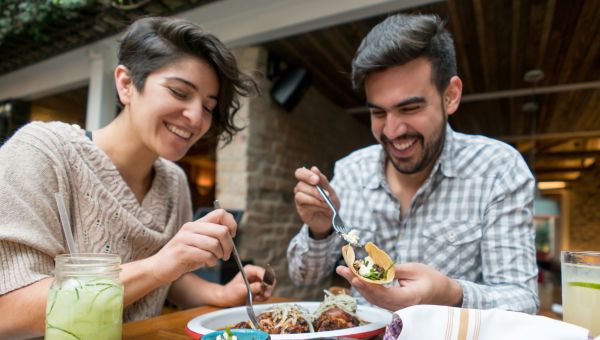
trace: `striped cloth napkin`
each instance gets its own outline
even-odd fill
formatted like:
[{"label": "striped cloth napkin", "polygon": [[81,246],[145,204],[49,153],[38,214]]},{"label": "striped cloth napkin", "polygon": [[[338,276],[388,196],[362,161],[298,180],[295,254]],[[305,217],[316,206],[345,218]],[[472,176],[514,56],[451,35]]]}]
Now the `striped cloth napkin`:
[{"label": "striped cloth napkin", "polygon": [[392,322],[386,329],[384,340],[416,340],[420,339],[437,340],[508,340],[590,340],[589,331],[584,328],[568,323],[541,316],[495,309],[489,310],[470,309],[442,306],[426,305],[417,305],[402,309],[394,313]]}]

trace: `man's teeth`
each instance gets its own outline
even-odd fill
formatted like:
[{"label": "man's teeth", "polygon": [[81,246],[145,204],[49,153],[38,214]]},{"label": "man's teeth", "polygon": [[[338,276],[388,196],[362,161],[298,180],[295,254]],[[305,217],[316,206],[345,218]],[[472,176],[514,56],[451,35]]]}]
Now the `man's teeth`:
[{"label": "man's teeth", "polygon": [[408,142],[402,143],[397,143],[399,142],[393,143],[393,147],[398,150],[401,151],[408,149],[408,148],[414,144],[415,140],[413,140]]},{"label": "man's teeth", "polygon": [[166,124],[167,129],[171,132],[177,135],[182,138],[187,139],[189,139],[192,135],[193,134],[189,132],[174,126],[169,124]]}]

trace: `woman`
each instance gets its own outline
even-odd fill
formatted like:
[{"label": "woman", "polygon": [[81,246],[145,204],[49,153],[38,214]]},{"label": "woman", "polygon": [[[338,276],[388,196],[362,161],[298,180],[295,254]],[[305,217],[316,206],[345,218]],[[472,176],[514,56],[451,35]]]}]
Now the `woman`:
[{"label": "woman", "polygon": [[[75,126],[59,123],[32,123],[19,130],[0,150],[0,262],[2,266],[0,277],[0,338],[35,336],[43,333],[45,302],[56,255],[67,252],[54,197],[55,192],[62,192],[71,220],[76,245],[80,252],[103,252],[120,254],[123,264],[120,278],[125,287],[124,321],[143,319],[159,314],[166,298],[183,308],[204,304],[231,306],[243,303],[247,292],[240,275],[224,286],[207,282],[190,272],[203,266],[214,266],[219,259],[228,259],[232,249],[228,234],[235,235],[236,225],[233,216],[220,208],[193,223],[190,194],[184,172],[172,162],[181,159],[192,145],[208,133],[218,134],[228,142],[238,129],[233,123],[233,117],[239,107],[238,96],[247,96],[257,89],[255,82],[239,71],[234,57],[218,39],[188,21],[166,18],[144,18],[133,23],[124,34],[119,47],[119,64],[114,73],[117,92],[123,108],[117,118],[104,128],[88,133]],[[271,289],[264,290],[261,280],[264,270],[260,267],[246,266],[256,300],[265,300],[271,295]]]}]

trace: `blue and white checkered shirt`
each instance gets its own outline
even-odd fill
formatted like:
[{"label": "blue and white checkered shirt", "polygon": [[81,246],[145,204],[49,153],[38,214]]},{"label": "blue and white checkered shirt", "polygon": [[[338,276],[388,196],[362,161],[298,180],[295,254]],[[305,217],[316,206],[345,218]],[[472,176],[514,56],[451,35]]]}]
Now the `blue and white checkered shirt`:
[{"label": "blue and white checkered shirt", "polygon": [[[521,155],[513,148],[501,142],[481,136],[467,135],[455,132],[447,124],[446,143],[430,175],[414,196],[405,216],[401,216],[400,202],[392,195],[384,176],[385,154],[380,144],[358,150],[336,163],[331,183],[341,202],[340,214],[348,228],[359,230],[361,243],[372,242],[387,252],[397,263],[416,262],[425,264],[456,280],[463,289],[463,307],[484,309],[497,308],[536,314],[539,306],[537,294],[537,272],[532,215],[535,181]],[[331,274],[341,253],[342,240],[334,234],[322,240],[313,240],[308,233],[308,228],[306,224],[292,240],[288,249],[289,270],[292,280],[298,284],[314,283]],[[360,303],[367,303],[357,292],[353,290]]]}]

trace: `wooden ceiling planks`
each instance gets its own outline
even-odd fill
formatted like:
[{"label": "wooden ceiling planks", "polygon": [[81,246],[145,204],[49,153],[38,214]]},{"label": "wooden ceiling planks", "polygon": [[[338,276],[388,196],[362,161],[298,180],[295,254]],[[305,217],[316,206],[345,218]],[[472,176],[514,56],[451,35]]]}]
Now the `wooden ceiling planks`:
[{"label": "wooden ceiling planks", "polygon": [[[452,30],[455,43],[456,53],[458,55],[467,55],[467,47],[465,43],[466,40],[463,31],[463,27],[459,18],[458,10],[456,5],[456,1],[448,1],[448,14],[449,18],[448,29]],[[457,67],[463,72],[459,74],[463,82],[463,89],[464,93],[474,93],[474,81],[471,72],[471,67],[467,59],[468,58],[457,58]]]}]

